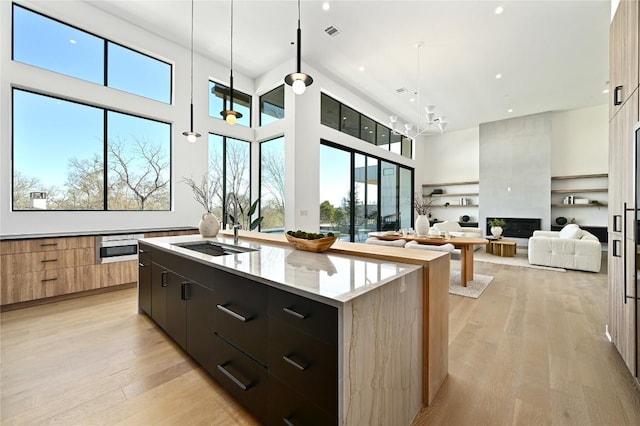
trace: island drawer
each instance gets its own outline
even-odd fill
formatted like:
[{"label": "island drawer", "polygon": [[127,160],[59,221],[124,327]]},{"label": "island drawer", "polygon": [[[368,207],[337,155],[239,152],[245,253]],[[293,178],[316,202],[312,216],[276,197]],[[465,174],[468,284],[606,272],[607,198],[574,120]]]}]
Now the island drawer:
[{"label": "island drawer", "polygon": [[138,242],[138,258],[140,262],[145,263],[149,263],[152,259],[152,250],[151,246],[148,245],[140,242]]},{"label": "island drawer", "polygon": [[288,424],[299,425],[318,426],[333,425],[337,425],[337,412],[331,415],[320,408],[307,398],[301,396],[300,394],[283,383],[273,375],[269,374],[269,407],[268,411],[269,425],[284,425]]},{"label": "island drawer", "polygon": [[264,365],[267,365],[267,317],[266,313],[267,297],[267,290],[265,286],[242,277],[219,270],[214,270],[214,290],[215,304],[212,308],[214,312],[214,328],[216,333]]},{"label": "island drawer", "polygon": [[324,342],[337,347],[338,312],[337,308],[287,292],[273,288],[269,288],[269,295],[268,312],[269,316],[280,320],[291,326],[311,335]]},{"label": "island drawer", "polygon": [[263,424],[266,424],[267,414],[268,374],[265,368],[237,349],[226,342],[218,336],[214,336],[214,350],[211,355],[211,365],[215,366],[212,373],[215,379],[238,401]]},{"label": "island drawer", "polygon": [[268,361],[269,371],[298,392],[313,400],[318,406],[330,412],[337,412],[338,404],[338,394],[337,390],[338,376],[338,356],[336,347],[322,342],[312,337],[300,330],[289,326],[285,323],[274,318],[269,318],[269,352]]}]

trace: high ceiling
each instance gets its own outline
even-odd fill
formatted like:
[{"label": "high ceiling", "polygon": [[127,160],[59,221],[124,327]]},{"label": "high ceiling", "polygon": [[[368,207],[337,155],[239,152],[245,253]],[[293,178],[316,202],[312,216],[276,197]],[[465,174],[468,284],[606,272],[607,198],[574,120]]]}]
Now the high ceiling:
[{"label": "high ceiling", "polygon": [[[448,131],[473,127],[481,123],[540,112],[605,104],[608,98],[602,92],[608,81],[608,28],[610,20],[610,0],[496,1],[366,1],[332,0],[328,12],[322,9],[324,1],[302,0],[301,12],[303,72],[306,64],[366,97],[383,110],[400,116],[399,122],[416,121],[418,107],[409,99],[419,92],[421,117],[424,105],[435,104],[438,115],[445,115],[449,124]],[[234,0],[234,71],[255,78],[288,61],[293,73],[295,66],[295,39],[297,23],[297,1]],[[95,6],[187,48],[190,44],[190,0],[112,0],[108,1],[91,1]],[[194,42],[196,51],[224,65],[229,65],[230,0],[195,0]],[[324,30],[332,25],[340,32],[331,38]],[[494,14],[497,6],[505,8],[502,14]],[[420,52],[420,73],[418,73],[418,52]],[[396,93],[401,88],[407,89],[404,93]],[[372,117],[382,121],[388,117]],[[424,42],[419,50],[417,42]]]}]

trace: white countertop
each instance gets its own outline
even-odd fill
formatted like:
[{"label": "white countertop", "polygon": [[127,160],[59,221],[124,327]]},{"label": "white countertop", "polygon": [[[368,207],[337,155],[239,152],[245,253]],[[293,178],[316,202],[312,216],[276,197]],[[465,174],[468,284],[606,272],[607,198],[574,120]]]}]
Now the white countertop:
[{"label": "white countertop", "polygon": [[150,238],[139,240],[157,248],[213,266],[263,283],[333,305],[338,306],[389,282],[423,268],[416,264],[398,263],[370,258],[330,253],[316,253],[297,250],[290,246],[258,241],[240,239],[238,246],[257,249],[257,251],[221,256],[211,256],[172,244],[210,240],[233,245],[233,237],[219,234],[216,238],[203,238],[197,235]]}]

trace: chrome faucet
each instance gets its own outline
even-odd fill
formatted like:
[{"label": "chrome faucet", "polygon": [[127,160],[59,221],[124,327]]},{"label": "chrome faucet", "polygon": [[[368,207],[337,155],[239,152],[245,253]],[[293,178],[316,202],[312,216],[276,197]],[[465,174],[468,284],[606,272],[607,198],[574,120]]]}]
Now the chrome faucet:
[{"label": "chrome faucet", "polygon": [[[233,192],[227,193],[225,209],[228,220],[229,216],[229,203],[232,197],[234,199],[234,203],[233,218],[236,223],[232,223],[233,227],[234,237],[234,244],[238,245],[238,231],[241,227],[238,217],[238,211],[239,201],[236,194]],[[227,224],[227,220],[225,220],[225,225]]]}]

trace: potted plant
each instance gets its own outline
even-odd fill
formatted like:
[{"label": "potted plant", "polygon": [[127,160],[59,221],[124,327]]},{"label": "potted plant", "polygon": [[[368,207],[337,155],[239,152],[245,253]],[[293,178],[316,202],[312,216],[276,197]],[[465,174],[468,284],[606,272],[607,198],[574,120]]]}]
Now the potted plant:
[{"label": "potted plant", "polygon": [[488,223],[490,227],[490,230],[492,234],[495,238],[500,238],[502,234],[504,225],[506,224],[505,220],[497,218],[493,218],[495,219],[489,219]]},{"label": "potted plant", "polygon": [[413,206],[418,215],[415,221],[414,227],[417,234],[423,236],[428,234],[430,226],[429,216],[430,216],[432,206],[434,199],[431,195],[424,195],[421,193],[415,193],[414,195]]}]

